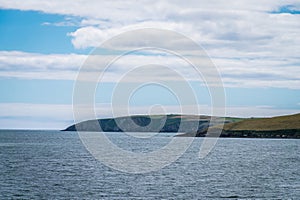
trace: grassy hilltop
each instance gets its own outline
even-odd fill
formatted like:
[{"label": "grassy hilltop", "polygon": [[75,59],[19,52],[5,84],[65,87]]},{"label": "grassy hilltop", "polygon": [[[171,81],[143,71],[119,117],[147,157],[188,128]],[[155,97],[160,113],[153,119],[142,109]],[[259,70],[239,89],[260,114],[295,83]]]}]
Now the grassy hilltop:
[{"label": "grassy hilltop", "polygon": [[223,128],[225,130],[245,130],[266,131],[276,130],[289,129],[300,129],[300,114],[295,114],[293,115],[281,116],[269,118],[252,118],[243,120],[236,122],[225,124]]},{"label": "grassy hilltop", "polygon": [[[251,118],[225,124],[223,127],[221,137],[247,137],[270,138],[300,138],[300,114],[295,114],[293,115],[281,116],[269,118]],[[212,130],[216,129],[220,129],[220,126],[212,127]],[[199,135],[204,134],[199,132],[197,134]]]}]

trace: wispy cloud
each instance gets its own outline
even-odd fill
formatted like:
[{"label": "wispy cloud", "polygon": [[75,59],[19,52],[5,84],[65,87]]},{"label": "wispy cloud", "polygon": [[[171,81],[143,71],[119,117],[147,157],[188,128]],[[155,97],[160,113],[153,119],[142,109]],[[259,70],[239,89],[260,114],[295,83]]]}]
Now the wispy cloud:
[{"label": "wispy cloud", "polygon": [[45,54],[31,53],[16,51],[0,51],[0,77],[12,77],[34,79],[75,79],[76,75],[79,68],[86,58],[86,55],[70,54]]},{"label": "wispy cloud", "polygon": [[[87,56],[75,54],[41,54],[12,51],[0,51],[0,77],[11,77],[31,79],[48,79],[75,80],[82,64],[89,65],[88,70],[83,73],[99,73],[104,70],[105,64],[100,61],[107,60],[113,60],[114,55],[97,55],[103,57],[103,59],[96,59],[96,63],[85,63]],[[270,87],[300,89],[300,69],[297,65],[297,59],[273,59],[269,58],[263,59],[252,59],[246,58],[242,59],[228,58],[211,58],[216,65],[219,71],[225,86],[234,87]],[[164,80],[178,80],[174,74],[175,72],[178,73],[188,80],[198,81],[202,82],[203,80],[199,74],[187,63],[179,57],[173,56],[167,54],[163,55],[153,52],[153,54],[143,55],[144,54],[127,55],[116,61],[107,69],[102,81],[109,82],[115,82],[122,79],[121,78],[127,73],[139,66],[149,66],[141,70],[136,70],[127,81],[147,81],[138,77],[142,76],[146,78],[150,81],[159,79]],[[197,58],[192,58],[199,63],[201,63],[201,58],[197,61]],[[203,72],[208,69],[202,67]]]}]

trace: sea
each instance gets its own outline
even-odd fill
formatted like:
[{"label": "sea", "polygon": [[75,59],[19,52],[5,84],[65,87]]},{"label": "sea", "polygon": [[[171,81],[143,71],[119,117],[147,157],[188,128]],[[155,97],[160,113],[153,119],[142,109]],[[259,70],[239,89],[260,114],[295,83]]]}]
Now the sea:
[{"label": "sea", "polygon": [[[300,199],[300,140],[292,139],[277,139],[219,138],[215,146],[205,158],[199,158],[199,150],[204,138],[195,138],[191,145],[180,158],[161,169],[145,173],[129,173],[110,168],[100,161],[94,158],[92,154],[85,148],[77,132],[14,130],[0,130],[0,199],[296,199]],[[109,139],[117,145],[128,150],[141,151],[145,149],[151,151],[166,145],[172,138],[174,134],[168,133],[161,133],[150,138],[137,138],[121,133],[105,133]]]}]

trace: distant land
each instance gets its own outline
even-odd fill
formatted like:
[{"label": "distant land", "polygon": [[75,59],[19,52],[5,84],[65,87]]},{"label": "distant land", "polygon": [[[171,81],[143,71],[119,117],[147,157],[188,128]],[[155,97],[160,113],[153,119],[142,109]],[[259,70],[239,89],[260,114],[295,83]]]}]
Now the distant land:
[{"label": "distant land", "polygon": [[[222,131],[220,137],[254,138],[300,138],[300,114],[273,117],[269,118],[245,118],[223,117],[213,117],[207,116],[187,115],[172,114],[170,115],[155,115],[151,116],[145,115],[139,115],[113,118],[99,119],[84,121],[70,126],[62,131],[90,131],[92,132],[99,131],[99,124],[101,127],[101,131],[106,132],[158,132],[170,132],[174,133],[174,136],[187,137],[203,137],[207,136],[214,137],[214,133]],[[220,124],[221,120],[225,122],[225,123],[222,129]],[[132,120],[136,126],[131,125]],[[160,130],[155,130],[158,126]]]}]

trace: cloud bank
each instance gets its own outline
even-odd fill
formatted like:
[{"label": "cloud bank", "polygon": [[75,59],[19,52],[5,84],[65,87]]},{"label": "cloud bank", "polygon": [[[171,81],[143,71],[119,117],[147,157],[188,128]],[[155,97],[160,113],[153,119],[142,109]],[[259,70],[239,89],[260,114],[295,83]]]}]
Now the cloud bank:
[{"label": "cloud bank", "polygon": [[[281,88],[300,89],[300,67],[297,66],[297,59],[292,59],[288,61],[284,59],[271,60],[259,59],[252,60],[248,58],[242,59],[216,58],[212,58],[219,71],[225,86],[228,87],[274,87]],[[43,79],[76,80],[78,71],[87,58],[87,55],[71,54],[41,54],[12,51],[0,51],[0,77],[7,78],[12,77],[16,78],[35,79]],[[149,65],[165,66],[176,71],[189,81],[203,81],[201,77],[194,70],[190,65],[183,60],[175,56],[169,55],[136,55],[126,55],[112,64],[101,81],[108,82],[115,82],[121,78],[124,74],[138,66]],[[162,68],[156,70],[147,70],[147,76],[151,81],[151,76],[154,80],[160,77],[166,80],[174,80],[172,74]],[[85,73],[98,73],[100,76],[100,71],[103,63],[96,62],[95,65],[90,66],[90,70]],[[133,81],[140,80],[136,77],[143,77],[144,70],[134,76],[129,80]],[[115,57],[112,55],[100,55],[112,60]],[[201,63],[201,57],[198,62]]]},{"label": "cloud bank", "polygon": [[[183,34],[192,39],[204,48],[218,68],[226,87],[274,87],[296,89],[300,89],[300,37],[300,16],[296,11],[300,10],[300,1],[292,0],[283,1],[279,0],[264,0],[257,2],[252,0],[230,1],[221,0],[205,1],[192,1],[188,3],[180,1],[161,1],[155,2],[147,0],[137,1],[98,1],[94,0],[88,1],[55,0],[46,2],[35,0],[29,0],[25,2],[18,0],[12,0],[8,1],[0,0],[0,7],[4,9],[34,10],[46,13],[58,14],[67,16],[65,22],[59,22],[52,24],[53,26],[62,25],[67,26],[70,21],[78,26],[77,30],[67,33],[75,49],[82,49],[96,47],[104,41],[113,36],[129,30],[151,27],[172,30]],[[32,54],[24,52],[1,52],[0,53],[0,77],[64,79],[74,80],[77,71],[87,56],[74,54],[62,55],[54,55]],[[152,55],[146,56],[133,55],[126,59],[111,73],[106,81],[113,81],[118,72],[122,72],[123,68],[150,60],[162,61],[161,57]],[[165,57],[174,68],[185,67],[181,63],[177,63],[172,59]],[[157,43],[164,43],[172,40],[162,37],[157,37]],[[179,41],[176,46],[190,49]],[[124,41],[123,47],[129,44]]]}]

